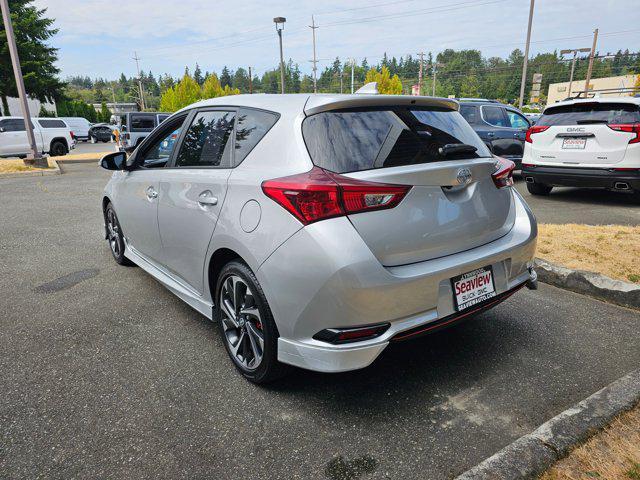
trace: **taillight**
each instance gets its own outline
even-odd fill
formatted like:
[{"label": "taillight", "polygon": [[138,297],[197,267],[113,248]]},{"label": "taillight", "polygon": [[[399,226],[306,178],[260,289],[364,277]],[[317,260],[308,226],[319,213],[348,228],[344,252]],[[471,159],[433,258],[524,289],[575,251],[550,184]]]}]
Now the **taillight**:
[{"label": "taillight", "polygon": [[546,126],[534,125],[529,128],[526,133],[525,140],[527,142],[532,144],[532,140],[531,135],[542,132],[546,131],[549,127],[550,126]]},{"label": "taillight", "polygon": [[640,142],[640,124],[609,124],[608,127],[613,130],[628,133],[633,133],[636,135],[628,141],[629,144],[638,143]]},{"label": "taillight", "polygon": [[70,133],[70,137],[73,139],[75,139],[74,132],[72,131],[68,132]]},{"label": "taillight", "polygon": [[320,220],[350,214],[368,211],[392,208],[399,204],[411,187],[407,186],[369,182],[346,177],[315,167],[309,171],[301,174],[265,181],[261,184],[263,192],[287,210],[305,225]]},{"label": "taillight", "polygon": [[496,157],[495,170],[492,176],[493,181],[497,188],[511,187],[514,183],[513,178],[513,172],[515,168],[515,163],[500,157]]},{"label": "taillight", "polygon": [[340,344],[367,340],[378,337],[387,331],[390,326],[389,322],[381,324],[373,325],[364,327],[346,328],[332,328],[323,330],[317,333],[313,337],[313,339],[322,341],[333,344]]}]

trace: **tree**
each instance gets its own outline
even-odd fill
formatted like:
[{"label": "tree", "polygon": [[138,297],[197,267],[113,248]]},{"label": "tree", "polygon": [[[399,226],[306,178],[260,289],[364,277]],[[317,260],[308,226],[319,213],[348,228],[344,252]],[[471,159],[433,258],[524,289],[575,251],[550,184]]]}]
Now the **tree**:
[{"label": "tree", "polygon": [[220,83],[216,74],[215,73],[208,76],[202,87],[202,98],[213,98],[218,97],[223,95],[224,91]]},{"label": "tree", "polygon": [[402,83],[398,75],[391,76],[388,68],[383,65],[380,71],[373,68],[368,72],[365,78],[365,83],[373,82],[377,82],[377,89],[380,94],[389,94],[398,95],[402,93]]},{"label": "tree", "polygon": [[227,86],[227,85],[232,86],[232,79],[230,70],[225,66],[224,65],[220,78],[220,83],[222,87]]},{"label": "tree", "polygon": [[[59,31],[52,27],[54,20],[45,17],[46,9],[39,9],[31,4],[34,0],[9,0],[9,6],[26,89],[28,95],[43,102],[61,98],[63,85],[57,77],[59,70],[55,65],[57,58],[57,49],[49,45],[50,38]],[[8,46],[7,37],[4,25],[0,23],[0,97],[5,115],[9,115],[7,96],[18,96]]]},{"label": "tree", "polygon": [[99,116],[99,121],[107,123],[109,123],[111,118],[111,112],[107,107],[106,102],[103,101],[101,104],[101,110]]},{"label": "tree", "polygon": [[195,68],[193,77],[196,82],[201,86],[203,85],[205,79],[202,75],[202,72],[200,68],[198,63],[196,63],[196,68]]}]

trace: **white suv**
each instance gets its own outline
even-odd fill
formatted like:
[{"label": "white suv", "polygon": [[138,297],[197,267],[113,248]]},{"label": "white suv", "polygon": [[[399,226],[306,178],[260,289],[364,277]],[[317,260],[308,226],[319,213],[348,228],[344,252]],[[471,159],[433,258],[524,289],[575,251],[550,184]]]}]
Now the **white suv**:
[{"label": "white suv", "polygon": [[535,195],[548,195],[554,186],[597,187],[633,193],[640,197],[640,98],[626,97],[598,97],[560,102],[546,108],[538,121],[527,132],[522,165],[522,175],[526,181],[529,192]]}]

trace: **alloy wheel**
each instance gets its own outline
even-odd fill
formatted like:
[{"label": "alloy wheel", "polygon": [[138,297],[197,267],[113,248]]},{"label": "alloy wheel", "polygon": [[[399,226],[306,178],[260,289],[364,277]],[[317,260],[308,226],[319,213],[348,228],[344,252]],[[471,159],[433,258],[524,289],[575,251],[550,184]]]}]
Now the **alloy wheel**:
[{"label": "alloy wheel", "polygon": [[115,213],[112,209],[108,209],[107,214],[107,222],[108,240],[112,251],[115,257],[119,257],[121,254],[123,249],[122,240],[120,233],[119,226],[116,217]]},{"label": "alloy wheel", "polygon": [[254,295],[248,285],[238,275],[230,275],[224,279],[220,292],[219,304],[224,335],[231,354],[235,361],[241,365],[244,369],[251,370],[258,368],[262,361],[264,352],[264,334],[262,320]]}]

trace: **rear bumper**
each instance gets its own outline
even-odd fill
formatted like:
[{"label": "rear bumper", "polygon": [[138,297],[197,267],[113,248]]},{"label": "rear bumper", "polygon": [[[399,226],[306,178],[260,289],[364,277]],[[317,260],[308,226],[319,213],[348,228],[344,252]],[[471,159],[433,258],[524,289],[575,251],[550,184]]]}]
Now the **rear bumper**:
[{"label": "rear bumper", "polygon": [[617,171],[613,169],[598,168],[564,167],[534,166],[522,168],[522,176],[526,181],[556,186],[593,187],[616,189],[616,184],[627,184],[631,189],[640,190],[640,170],[632,171]]},{"label": "rear bumper", "polygon": [[[505,294],[535,278],[535,273],[529,271],[528,264],[534,257],[537,233],[535,218],[515,190],[516,221],[511,231],[497,240],[473,249],[415,264],[386,268],[379,263],[348,220],[343,217],[320,222],[301,229],[274,252],[261,266],[256,273],[267,297],[279,330],[278,359],[282,362],[317,371],[336,372],[358,369],[368,366],[392,340],[398,340],[403,333],[427,327],[430,331],[442,327],[443,320],[450,324],[456,315],[450,278],[481,267],[492,265],[497,296],[493,300],[506,298]],[[348,344],[334,345],[311,338],[318,332],[327,328],[357,327],[389,321],[390,327],[381,337]]]}]

